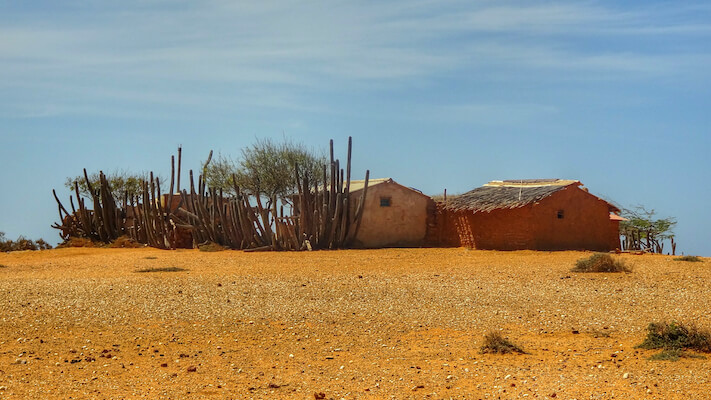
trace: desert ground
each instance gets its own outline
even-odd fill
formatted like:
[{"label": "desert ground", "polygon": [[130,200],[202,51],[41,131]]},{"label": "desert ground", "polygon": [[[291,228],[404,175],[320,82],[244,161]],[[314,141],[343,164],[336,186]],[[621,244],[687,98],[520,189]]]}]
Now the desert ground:
[{"label": "desert ground", "polygon": [[[0,398],[126,399],[240,399],[251,398],[324,399],[445,398],[488,399],[707,399],[711,390],[711,360],[685,357],[676,362],[648,360],[656,351],[636,349],[651,321],[674,320],[711,328],[711,260],[691,264],[660,255],[619,255],[635,271],[629,274],[570,273],[575,261],[591,254],[583,252],[502,252],[459,249],[395,249],[288,253],[200,252],[196,250],[114,249],[75,248],[0,254]],[[498,330],[529,353],[521,355],[480,354],[484,333]],[[182,270],[170,272],[138,272],[165,268]]]}]

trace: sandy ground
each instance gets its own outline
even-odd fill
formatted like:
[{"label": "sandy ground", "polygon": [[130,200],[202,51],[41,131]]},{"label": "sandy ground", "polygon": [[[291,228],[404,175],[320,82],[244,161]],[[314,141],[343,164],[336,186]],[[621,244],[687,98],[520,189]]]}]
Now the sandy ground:
[{"label": "sandy ground", "polygon": [[[634,349],[644,339],[646,326],[652,321],[675,320],[711,327],[711,262],[695,263],[677,262],[666,256],[620,256],[635,269],[632,274],[578,274],[569,272],[575,261],[590,254],[579,252],[492,252],[461,249],[401,249],[299,253],[263,253],[98,249],[64,249],[47,251],[0,254],[0,398],[114,399],[118,398],[195,399],[291,398],[300,399],[328,398],[607,399],[706,399],[711,397],[711,360],[686,358],[676,362],[648,360],[656,352]],[[525,355],[485,355],[478,353],[485,333],[497,329],[529,352]],[[186,271],[140,273],[140,269],[178,267]]]}]

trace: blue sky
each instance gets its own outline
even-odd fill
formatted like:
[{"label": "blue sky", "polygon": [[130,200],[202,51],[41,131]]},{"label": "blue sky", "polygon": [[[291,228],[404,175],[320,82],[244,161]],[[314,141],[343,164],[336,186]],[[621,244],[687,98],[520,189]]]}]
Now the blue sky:
[{"label": "blue sky", "polygon": [[333,138],[342,153],[349,135],[354,137],[355,174],[360,177],[368,167],[375,178],[389,176],[429,194],[466,191],[493,179],[544,178],[554,177],[579,179],[593,192],[624,206],[641,204],[678,219],[677,236],[681,252],[711,256],[709,232],[711,184],[711,5],[706,1],[326,1],[239,2],[235,1],[45,1],[21,2],[0,0],[0,178],[4,184],[0,201],[0,229],[12,238],[21,235],[58,239],[49,225],[57,219],[52,187],[66,197],[64,178],[88,170],[152,170],[167,176],[170,157],[179,143],[184,146],[186,167],[197,167],[210,149],[232,155],[259,137],[290,138],[321,149]]}]

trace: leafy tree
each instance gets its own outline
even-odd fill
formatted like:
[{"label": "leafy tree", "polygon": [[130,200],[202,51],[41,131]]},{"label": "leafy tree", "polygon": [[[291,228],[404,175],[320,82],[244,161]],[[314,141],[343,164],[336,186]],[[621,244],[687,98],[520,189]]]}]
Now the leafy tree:
[{"label": "leafy tree", "polygon": [[673,252],[675,252],[675,246],[673,229],[677,223],[674,217],[662,218],[656,218],[656,214],[655,210],[648,210],[639,204],[631,209],[623,209],[621,215],[628,220],[620,222],[620,233],[623,238],[624,246],[626,250],[645,250],[662,254],[664,246],[664,241],[670,240]]},{"label": "leafy tree", "polygon": [[[129,196],[135,195],[140,196],[142,192],[142,184],[144,180],[148,182],[149,178],[146,173],[136,174],[121,170],[106,174],[107,179],[114,199],[119,200],[123,198],[127,192]],[[91,197],[86,181],[83,175],[75,177],[67,177],[65,183],[66,187],[73,191],[75,182],[78,183],[80,194],[86,197]],[[94,190],[97,190],[100,185],[100,173],[94,173],[89,175],[89,179]]]},{"label": "leafy tree", "polygon": [[297,191],[294,166],[298,164],[300,176],[307,176],[311,182],[322,177],[323,167],[326,163],[326,158],[300,144],[287,140],[280,142],[275,142],[269,139],[263,139],[242,150],[242,156],[239,162],[220,154],[204,168],[204,175],[209,186],[220,188],[229,193],[233,192],[233,173],[237,180],[236,184],[253,195],[262,195],[270,198],[275,196],[284,198]]},{"label": "leafy tree", "polygon": [[217,157],[210,158],[202,164],[204,165],[202,173],[209,187],[222,189],[224,193],[234,194],[234,186],[233,175],[239,174],[239,163],[231,157],[218,153]]}]

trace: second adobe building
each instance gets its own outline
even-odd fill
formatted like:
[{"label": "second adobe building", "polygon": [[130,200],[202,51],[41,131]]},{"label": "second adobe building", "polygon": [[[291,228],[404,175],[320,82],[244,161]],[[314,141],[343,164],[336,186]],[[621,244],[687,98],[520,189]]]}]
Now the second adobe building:
[{"label": "second adobe building", "polygon": [[[617,207],[590,193],[578,180],[540,179],[492,181],[483,186],[460,195],[437,201],[415,189],[404,186],[389,178],[369,180],[363,217],[353,247],[369,248],[392,247],[462,247],[497,250],[579,250],[610,251],[620,248],[619,225],[621,218]],[[363,191],[364,181],[352,181],[350,191],[356,197]]]}]

